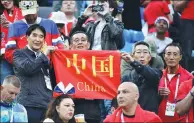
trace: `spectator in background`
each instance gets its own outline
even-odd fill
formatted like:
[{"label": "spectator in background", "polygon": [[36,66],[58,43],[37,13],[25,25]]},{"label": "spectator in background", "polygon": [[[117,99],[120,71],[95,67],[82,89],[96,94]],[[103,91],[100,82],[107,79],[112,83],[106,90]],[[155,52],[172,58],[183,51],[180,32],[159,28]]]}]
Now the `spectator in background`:
[{"label": "spectator in background", "polygon": [[156,32],[151,34],[145,38],[145,42],[146,42],[151,45],[155,47],[156,50],[157,48],[157,53],[161,55],[162,57],[162,54],[165,48],[168,44],[172,43],[172,39],[165,36],[165,34],[167,31],[169,27],[169,22],[167,18],[165,17],[158,17],[155,21],[155,28]]},{"label": "spectator in background", "polygon": [[4,56],[5,50],[5,46],[7,42],[8,35],[8,31],[9,25],[18,20],[23,19],[22,13],[20,9],[18,8],[19,6],[19,1],[15,0],[1,0],[0,2],[0,6],[2,13],[1,15],[0,13],[0,24],[1,22],[0,28],[1,32],[0,33],[1,44],[0,55],[1,61],[0,65],[1,71],[1,83],[2,83],[4,79],[7,75],[11,75],[15,74],[13,72],[12,64],[11,66],[5,59]]},{"label": "spectator in background", "polygon": [[182,116],[186,117],[180,121],[185,122],[193,122],[194,118],[194,99],[193,101],[194,97],[194,78],[192,79],[191,79],[187,81],[186,81],[180,85],[178,94],[177,99],[176,109],[177,113],[181,116]]},{"label": "spectator in background", "polygon": [[[187,80],[192,79],[192,74],[190,73],[179,65],[179,63],[182,58],[182,51],[179,45],[173,43],[168,45],[167,46],[164,51],[164,59],[166,63],[167,67],[166,68],[163,72],[163,75],[160,81],[159,88],[159,93],[161,97],[161,102],[160,104],[158,113],[163,122],[177,122],[179,121],[179,117],[177,113],[175,112],[175,108],[171,110],[172,109],[169,109],[170,106],[175,105],[175,103],[177,99],[177,95],[179,91],[178,89],[179,89],[180,84]],[[168,110],[170,110],[175,114],[169,114]]]},{"label": "spectator in background", "polygon": [[122,20],[124,24],[123,39],[125,43],[125,45],[121,51],[132,52],[132,48],[135,42],[142,40],[144,40],[144,36],[142,30],[142,24],[141,19],[142,15],[140,9],[140,0],[123,0],[124,6],[123,4]]},{"label": "spectator in background", "polygon": [[60,11],[56,12],[52,12],[49,17],[50,20],[53,20],[56,24],[58,28],[58,30],[60,33],[61,41],[62,41],[64,45],[64,49],[69,49],[69,37],[65,36],[64,31],[64,27],[66,23],[66,17],[64,13]]},{"label": "spectator in background", "polygon": [[[168,7],[168,5],[165,1],[161,0],[146,0],[148,5],[146,7],[144,11],[144,18],[145,20],[148,24],[148,33],[151,33],[156,32],[155,28],[154,24],[155,26],[155,21],[159,16],[163,16],[169,19],[170,22],[172,22],[172,19],[173,21],[171,14],[170,16],[170,11]],[[149,1],[151,2],[148,2]]]},{"label": "spectator in background", "polygon": [[15,50],[13,57],[13,62],[15,75],[20,78],[21,82],[21,92],[18,96],[17,98],[18,102],[24,105],[27,111],[28,115],[28,121],[29,123],[33,123],[42,121],[47,108],[48,102],[50,102],[52,95],[52,86],[50,74],[49,72],[50,68],[50,62],[48,56],[51,52],[55,50],[57,47],[53,46],[47,46],[45,50],[41,52],[41,50],[45,42],[46,35],[46,31],[44,27],[39,25],[40,24],[35,24],[31,26],[30,26],[26,32],[26,37],[28,42],[27,46],[23,49],[19,49]]},{"label": "spectator in background", "polygon": [[23,105],[20,104],[15,101],[16,97],[20,91],[21,87],[21,84],[20,79],[13,75],[8,75],[4,80],[1,87],[1,94],[0,111],[1,116],[0,118],[0,122],[4,123],[7,122],[24,122],[28,122],[28,118],[26,110]]},{"label": "spectator in background", "polygon": [[13,53],[15,49],[20,49],[24,48],[27,44],[27,39],[25,34],[29,26],[34,24],[38,24],[44,27],[46,31],[45,43],[44,44],[43,50],[48,46],[58,46],[59,49],[64,49],[63,44],[59,35],[59,33],[56,24],[52,21],[48,19],[44,19],[37,16],[38,6],[37,1],[35,0],[31,1],[21,1],[20,4],[20,8],[21,8],[24,19],[23,19],[12,24],[9,28],[8,41],[6,45],[6,49],[5,56],[6,60],[8,60],[11,64],[13,61]]},{"label": "spectator in background", "polygon": [[104,121],[104,123],[110,122],[111,123],[116,123],[123,122],[121,123],[128,122],[126,123],[135,122],[148,122],[148,123],[152,122],[156,123],[161,123],[161,120],[159,116],[158,116],[154,113],[149,111],[143,110],[139,104],[138,105],[138,100],[140,96],[140,94],[137,85],[131,82],[123,82],[118,88],[117,100],[119,107],[113,114],[108,116]]},{"label": "spectator in background", "polygon": [[[122,41],[123,25],[120,21],[115,21],[113,17],[112,18],[111,13],[113,10],[112,6],[110,3],[114,2],[113,1],[113,0],[102,0],[101,2],[104,11],[98,11],[98,19],[95,23],[93,22],[89,22],[86,26],[87,33],[89,34],[89,40],[91,41],[91,45],[90,49],[95,50],[115,50],[123,48],[124,44],[123,39]],[[85,9],[85,10],[82,16],[78,18],[78,21],[76,25],[76,28],[78,28],[82,27],[86,20],[96,12],[92,11],[92,4]],[[109,2],[110,1],[112,1],[113,2]]]},{"label": "spectator in background", "polygon": [[162,75],[162,71],[158,69],[154,68],[151,67],[149,63],[150,63],[151,57],[151,53],[150,46],[145,42],[137,42],[134,47],[133,53],[131,56],[129,53],[123,52],[121,54],[122,59],[129,64],[130,64],[131,67],[129,68],[126,67],[122,68],[123,66],[123,61],[121,64],[121,72],[122,82],[127,81],[131,81],[137,85],[139,89],[140,94],[139,101],[140,106],[145,110],[151,111],[157,113],[158,113],[159,100],[158,91],[157,92],[158,89],[159,81]]},{"label": "spectator in background", "polygon": [[[84,96],[83,99],[76,99],[75,102],[75,114],[84,114],[85,118],[85,121],[88,123],[100,123],[100,110],[99,103],[100,105],[100,100],[94,99],[84,99]],[[88,40],[88,36],[86,32],[85,28],[81,28],[78,30],[77,28],[73,28],[70,34],[70,50],[88,50],[90,47],[90,41]]]},{"label": "spectator in background", "polygon": [[74,116],[75,105],[72,98],[69,96],[65,94],[63,94],[57,97],[52,101],[51,100],[50,107],[48,107],[48,109],[46,113],[46,119],[42,122],[45,123],[49,123],[47,122],[56,123],[76,123]]},{"label": "spectator in background", "polygon": [[190,63],[194,63],[194,58],[192,58],[191,53],[192,55],[192,51],[194,48],[194,13],[193,15],[194,7],[194,1],[192,0],[185,0],[183,1],[173,1],[174,7],[176,12],[181,12],[181,18],[180,22],[181,24],[180,29],[181,33],[181,43],[180,43],[183,50],[183,67],[185,67],[188,71],[192,72],[190,71],[194,70],[194,66]]},{"label": "spectator in background", "polygon": [[65,36],[69,36],[69,34],[74,24],[76,24],[77,20],[75,17],[75,13],[77,10],[76,1],[74,0],[62,0],[58,1],[56,8],[53,10],[64,12],[66,16],[66,22],[65,26],[64,31]]}]

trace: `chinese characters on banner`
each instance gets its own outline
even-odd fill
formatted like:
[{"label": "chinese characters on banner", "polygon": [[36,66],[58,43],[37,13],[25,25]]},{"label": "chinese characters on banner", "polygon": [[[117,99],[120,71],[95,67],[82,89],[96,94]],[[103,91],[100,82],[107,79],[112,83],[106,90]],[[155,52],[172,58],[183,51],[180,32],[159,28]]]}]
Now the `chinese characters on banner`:
[{"label": "chinese characters on banner", "polygon": [[120,56],[119,52],[115,51],[103,51],[81,50],[77,51],[73,50],[68,51],[62,50],[56,50],[52,55],[52,59],[54,66],[56,78],[57,83],[62,82],[63,82],[66,87],[70,82],[75,88],[75,93],[74,97],[77,98],[98,99],[111,99],[116,96],[118,85],[119,87],[120,81]]}]

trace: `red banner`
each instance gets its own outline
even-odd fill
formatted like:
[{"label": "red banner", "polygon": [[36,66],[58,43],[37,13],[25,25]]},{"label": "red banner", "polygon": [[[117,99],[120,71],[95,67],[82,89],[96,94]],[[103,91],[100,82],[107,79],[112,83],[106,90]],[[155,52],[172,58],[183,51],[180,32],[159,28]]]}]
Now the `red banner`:
[{"label": "red banner", "polygon": [[116,96],[117,92],[117,89],[120,83],[120,56],[119,52],[115,51],[103,51],[81,50],[56,50],[52,55],[52,61],[53,61],[56,78],[57,83],[62,82],[65,86],[65,88],[68,84],[72,84],[75,88],[75,92],[74,97],[77,98],[98,99],[111,99]]}]

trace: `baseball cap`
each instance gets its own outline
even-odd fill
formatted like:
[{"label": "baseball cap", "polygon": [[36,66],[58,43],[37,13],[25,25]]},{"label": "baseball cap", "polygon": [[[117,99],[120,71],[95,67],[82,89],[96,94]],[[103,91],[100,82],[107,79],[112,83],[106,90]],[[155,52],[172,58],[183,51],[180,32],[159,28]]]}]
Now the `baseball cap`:
[{"label": "baseball cap", "polygon": [[60,11],[56,12],[53,12],[49,15],[49,19],[52,20],[57,24],[65,24],[66,23],[65,19],[66,21],[66,17],[64,13]]},{"label": "baseball cap", "polygon": [[168,28],[169,26],[169,21],[166,17],[162,16],[158,17],[155,21],[155,24],[159,22],[157,21],[164,20],[168,23],[167,24]]},{"label": "baseball cap", "polygon": [[37,9],[38,5],[36,0],[29,1],[25,0],[23,2],[23,0],[19,3],[19,7],[20,7],[22,11],[22,15],[24,16],[30,14],[36,14],[37,13]]}]

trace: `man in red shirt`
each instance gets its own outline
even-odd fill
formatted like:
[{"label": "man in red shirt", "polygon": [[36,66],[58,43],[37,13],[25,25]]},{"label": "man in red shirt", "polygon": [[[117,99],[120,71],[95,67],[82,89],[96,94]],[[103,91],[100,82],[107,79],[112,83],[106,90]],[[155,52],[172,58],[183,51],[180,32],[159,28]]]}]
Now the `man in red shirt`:
[{"label": "man in red shirt", "polygon": [[169,112],[169,107],[174,105],[175,107],[175,102],[176,100],[179,87],[180,84],[187,80],[191,79],[192,77],[191,73],[190,73],[179,65],[179,63],[182,57],[181,49],[179,45],[173,43],[168,45],[167,46],[164,51],[164,59],[166,63],[167,67],[163,72],[163,75],[160,81],[159,88],[159,93],[162,98],[161,102],[159,106],[158,115],[159,115],[163,122],[176,122],[179,120],[179,116],[178,115],[175,111],[175,108]]},{"label": "man in red shirt", "polygon": [[134,83],[130,82],[123,82],[118,88],[117,100],[119,107],[114,112],[114,113],[108,116],[107,117],[104,121],[104,123],[109,122],[113,123],[114,122],[134,122],[152,122],[157,123],[161,122],[161,119],[155,113],[148,111],[143,110],[138,103],[139,93],[138,88]]},{"label": "man in red shirt", "polygon": [[194,122],[194,106],[193,108],[194,104],[194,100],[193,102],[194,96],[194,86],[193,88],[194,83],[194,79],[191,79],[185,82],[180,85],[178,94],[177,101],[180,101],[178,102],[177,102],[176,106],[176,110],[179,115],[183,115],[186,114],[186,116],[183,120],[183,122]]},{"label": "man in red shirt", "polygon": [[160,16],[163,16],[169,19],[170,22],[172,22],[172,16],[170,14],[170,9],[168,8],[168,4],[166,2],[158,0],[157,1],[155,0],[149,0],[152,2],[148,3],[148,4],[145,9],[144,12],[144,18],[145,20],[148,24],[148,32],[151,33],[155,32],[155,30],[154,23],[156,19]]},{"label": "man in red shirt", "polygon": [[77,20],[74,15],[77,10],[76,1],[74,0],[63,0],[61,4],[61,6],[60,10],[65,13],[67,21],[66,19],[66,23],[64,29],[64,34],[67,36],[69,36],[69,34],[74,24],[76,24]]},{"label": "man in red shirt", "polygon": [[181,26],[180,24],[181,37],[180,42],[181,40],[181,47],[182,45],[184,55],[183,60],[184,66],[187,70],[191,71],[194,70],[194,67],[193,69],[191,64],[188,63],[194,63],[194,61],[192,57],[191,58],[192,51],[194,48],[194,12],[194,1],[192,0],[182,0],[180,1],[173,1],[174,7],[176,12],[181,12]]}]

